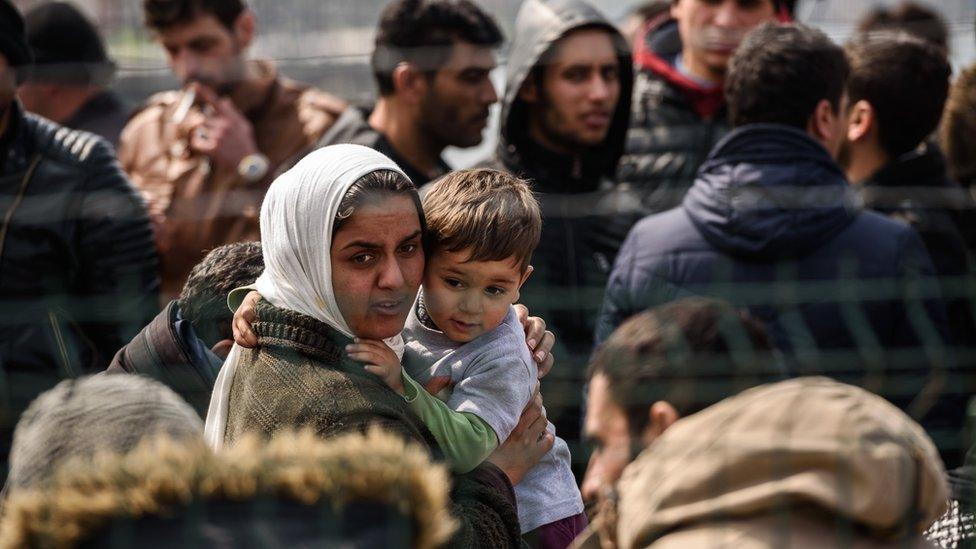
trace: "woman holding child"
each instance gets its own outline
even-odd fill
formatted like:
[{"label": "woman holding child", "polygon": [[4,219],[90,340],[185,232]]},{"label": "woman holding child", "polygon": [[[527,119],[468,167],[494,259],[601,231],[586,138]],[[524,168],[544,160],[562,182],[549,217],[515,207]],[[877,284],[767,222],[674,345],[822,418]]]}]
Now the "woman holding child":
[{"label": "woman holding child", "polygon": [[[272,184],[261,210],[262,244],[266,269],[255,285],[264,299],[257,303],[253,331],[257,338],[257,348],[247,349],[236,346],[221,371],[207,417],[206,436],[213,445],[231,444],[249,431],[269,435],[284,428],[309,427],[324,438],[377,425],[440,452],[438,441],[404,397],[391,390],[376,374],[386,373],[378,364],[367,368],[350,358],[347,346],[382,341],[396,361],[402,356],[404,345],[400,333],[412,309],[424,272],[424,217],[415,188],[396,165],[378,152],[354,145],[336,145],[313,152]],[[456,476],[453,511],[461,526],[453,544],[468,546],[512,546],[521,543],[512,486],[554,443],[542,415],[524,414],[508,439],[484,463],[467,474]]]}]

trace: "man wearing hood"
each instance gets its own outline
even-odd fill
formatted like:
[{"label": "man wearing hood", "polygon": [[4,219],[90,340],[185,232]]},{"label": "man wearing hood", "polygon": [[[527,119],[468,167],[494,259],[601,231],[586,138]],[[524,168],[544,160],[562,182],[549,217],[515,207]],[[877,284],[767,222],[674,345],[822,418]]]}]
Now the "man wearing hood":
[{"label": "man wearing hood", "polygon": [[623,320],[647,307],[686,295],[714,295],[746,307],[768,326],[773,341],[791,358],[790,374],[828,371],[847,380],[870,384],[878,392],[911,410],[924,425],[928,419],[938,422],[940,380],[948,360],[936,350],[943,349],[946,333],[946,314],[933,278],[933,265],[914,229],[877,213],[862,210],[835,158],[847,127],[845,83],[850,69],[843,51],[821,32],[801,25],[768,25],[751,33],[733,59],[725,86],[734,130],[714,148],[680,207],[644,219],[633,228],[619,255],[607,287],[596,339],[601,342]]},{"label": "man wearing hood", "polygon": [[550,322],[564,359],[578,364],[563,371],[580,372],[591,349],[594,320],[611,265],[630,225],[637,219],[636,200],[612,183],[616,164],[622,152],[628,121],[632,71],[627,41],[594,7],[582,0],[526,0],[519,11],[507,65],[508,69],[498,150],[489,165],[529,180],[538,195],[543,216],[543,235],[532,259],[534,274],[521,289],[522,303]]},{"label": "man wearing hood", "polygon": [[637,315],[620,327],[594,357],[589,372],[589,404],[585,433],[593,449],[582,492],[598,508],[589,530],[577,539],[576,547],[730,547],[754,549],[780,547],[924,547],[920,534],[946,508],[946,475],[933,444],[917,423],[882,399],[863,390],[817,376],[769,384],[773,355],[761,325],[753,318],[717,300],[696,298],[671,303]]},{"label": "man wearing hood", "polygon": [[640,196],[645,213],[656,213],[677,206],[694,180],[696,172],[710,150],[728,131],[727,112],[722,88],[730,58],[744,36],[762,22],[791,19],[795,0],[672,0],[671,19],[650,24],[639,33],[635,45],[634,61],[638,69],[634,88],[631,123],[625,155],[621,159],[617,179],[632,186]]}]

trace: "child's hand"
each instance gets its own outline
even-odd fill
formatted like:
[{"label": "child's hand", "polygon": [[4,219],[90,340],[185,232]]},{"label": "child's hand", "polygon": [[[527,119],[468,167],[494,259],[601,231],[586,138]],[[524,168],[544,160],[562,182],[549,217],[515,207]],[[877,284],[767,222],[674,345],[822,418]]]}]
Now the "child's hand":
[{"label": "child's hand", "polygon": [[401,365],[395,353],[382,341],[355,338],[353,343],[346,346],[346,351],[351,359],[365,364],[364,369],[380,378],[387,386],[401,395],[405,395]]}]

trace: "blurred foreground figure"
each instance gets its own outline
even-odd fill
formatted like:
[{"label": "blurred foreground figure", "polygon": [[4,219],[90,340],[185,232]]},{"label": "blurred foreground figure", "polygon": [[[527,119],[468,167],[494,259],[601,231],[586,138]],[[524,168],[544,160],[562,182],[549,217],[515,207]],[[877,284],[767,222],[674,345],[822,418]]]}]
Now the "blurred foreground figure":
[{"label": "blurred foreground figure", "polygon": [[20,15],[8,0],[0,0],[0,369],[4,375],[0,398],[0,460],[6,457],[13,426],[19,414],[34,397],[64,378],[104,369],[114,353],[156,314],[158,286],[155,250],[144,204],[119,167],[109,144],[93,134],[65,128],[26,112],[15,98],[16,74],[29,67],[31,56]]},{"label": "blurred foreground figure", "polygon": [[232,314],[227,306],[227,297],[231,290],[254,283],[264,268],[260,242],[242,242],[222,246],[213,250],[192,270],[179,298],[171,302],[134,338],[117,352],[107,371],[113,373],[130,373],[146,375],[163,382],[189,402],[201,417],[205,417],[217,375],[233,344],[231,324]]},{"label": "blurred foreground figure", "polygon": [[53,2],[38,5],[25,13],[26,35],[34,55],[34,66],[18,90],[18,95],[25,109],[70,128],[88,131],[105,138],[115,147],[131,110],[116,93],[108,89],[115,71],[115,64],[107,57],[104,44],[93,24],[74,5],[64,2]]},{"label": "blurred foreground figure", "polygon": [[231,449],[216,456],[200,441],[154,437],[127,454],[105,454],[98,463],[66,465],[54,481],[43,487],[11,494],[0,529],[0,548],[82,547],[157,548],[183,547],[234,548],[283,547],[440,548],[457,527],[448,510],[450,482],[445,467],[433,464],[425,451],[377,429],[366,434],[351,434],[324,442],[309,433],[283,433],[267,444],[250,437]]},{"label": "blurred foreground figure", "polygon": [[160,254],[163,297],[167,300],[177,297],[190,271],[211,248],[227,243],[259,239],[258,212],[264,195],[274,176],[309,151],[346,106],[344,102],[319,90],[281,77],[271,61],[249,61],[247,52],[257,37],[257,20],[241,0],[143,0],[145,23],[165,50],[170,67],[184,86],[181,90],[161,93],[151,97],[124,129],[119,148],[120,163],[147,198]]},{"label": "blurred foreground figure", "polygon": [[203,423],[186,402],[162,384],[140,376],[111,376],[98,375],[74,380],[66,380],[37,398],[24,413],[17,425],[10,457],[11,467],[6,487],[8,495],[21,489],[42,487],[53,482],[58,469],[71,461],[90,466],[98,454],[107,452],[124,453],[134,449],[143,438],[164,434],[176,440],[202,440]]},{"label": "blurred foreground figure", "polygon": [[371,108],[349,107],[320,141],[319,146],[347,143],[359,144],[379,151],[394,161],[418,188],[452,170],[441,156],[447,146],[466,148],[479,146],[489,119],[489,107],[499,100],[489,75],[496,65],[495,49],[502,45],[503,35],[495,20],[470,0],[393,0],[381,13],[370,64],[380,93],[377,103]]},{"label": "blurred foreground figure", "polygon": [[949,172],[952,178],[968,190],[972,197],[976,198],[976,141],[972,137],[976,132],[976,66],[971,66],[960,74],[951,89],[939,133],[939,140],[947,158]]}]

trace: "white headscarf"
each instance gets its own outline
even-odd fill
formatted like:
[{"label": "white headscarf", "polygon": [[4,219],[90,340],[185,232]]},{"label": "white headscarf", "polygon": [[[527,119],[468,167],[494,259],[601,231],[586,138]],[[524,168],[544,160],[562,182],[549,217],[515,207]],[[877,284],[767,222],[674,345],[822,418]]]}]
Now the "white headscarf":
[{"label": "white headscarf", "polygon": [[[350,338],[354,336],[338,308],[332,285],[331,255],[332,229],[340,203],[351,186],[364,175],[381,170],[392,170],[407,177],[393,161],[375,150],[359,145],[343,144],[325,147],[312,152],[272,183],[263,201],[260,217],[261,240],[265,270],[256,283],[257,291],[272,305],[304,314],[327,324]],[[223,444],[230,390],[241,349],[235,344],[223,365],[216,381],[206,419],[204,436],[212,448],[219,449]],[[402,358],[403,346],[402,338],[398,335],[385,341]]]}]

